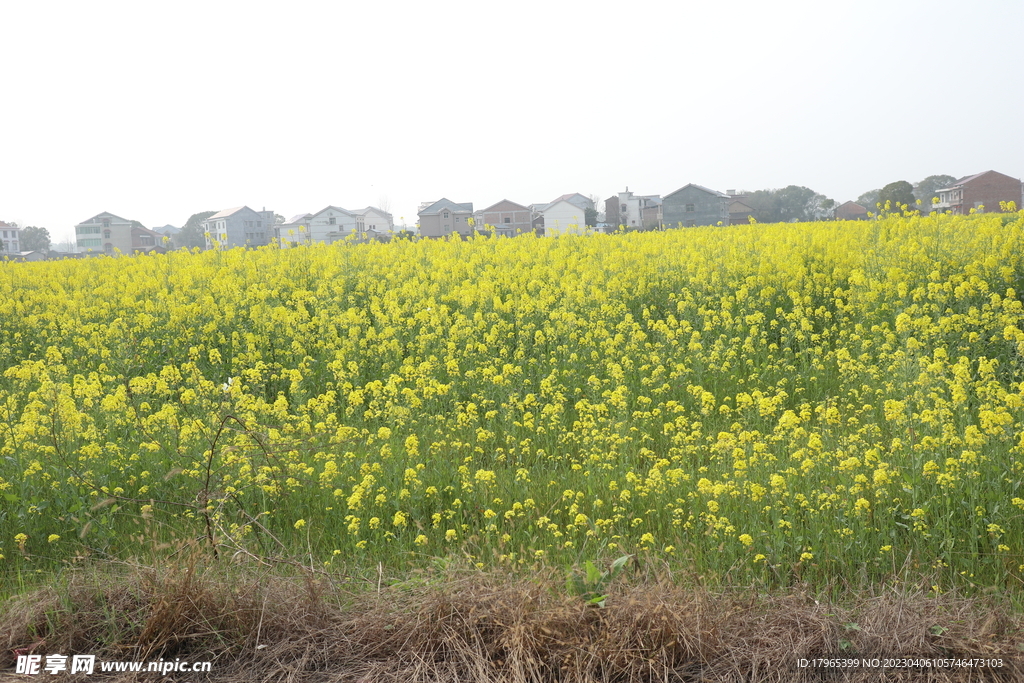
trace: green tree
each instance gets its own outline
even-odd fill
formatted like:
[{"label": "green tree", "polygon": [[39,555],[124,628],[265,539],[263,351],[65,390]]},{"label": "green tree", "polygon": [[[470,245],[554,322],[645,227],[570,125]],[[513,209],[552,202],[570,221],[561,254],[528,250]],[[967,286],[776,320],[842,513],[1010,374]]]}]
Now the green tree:
[{"label": "green tree", "polygon": [[34,226],[29,226],[21,230],[20,240],[21,250],[26,251],[34,251],[49,252],[51,244],[51,238],[47,229]]},{"label": "green tree", "polygon": [[189,249],[197,247],[201,249],[206,248],[206,241],[202,226],[203,221],[216,213],[216,211],[207,211],[198,213],[192,215],[181,229],[180,232],[172,237],[172,243],[175,248],[184,248]]},{"label": "green tree", "polygon": [[597,217],[598,211],[594,208],[585,208],[585,226],[595,227],[597,224]]},{"label": "green tree", "polygon": [[880,192],[878,201],[884,209],[887,202],[890,206],[890,211],[899,211],[899,207],[906,204],[910,210],[916,208],[916,200],[913,190],[913,186],[907,181],[903,180],[890,183],[883,187]]},{"label": "green tree", "polygon": [[830,218],[835,205],[835,201],[806,187],[792,185],[781,189],[759,190],[748,195],[744,202],[754,209],[756,221],[764,223],[783,222],[816,221]]},{"label": "green tree", "polygon": [[933,175],[927,177],[916,184],[913,192],[916,200],[921,202],[922,210],[927,212],[932,205],[932,199],[938,196],[938,190],[949,187],[955,183],[957,179],[953,176],[947,175]]},{"label": "green tree", "polygon": [[877,206],[881,189],[873,189],[864,193],[857,198],[856,203],[864,207],[869,211],[873,212],[877,211]]}]

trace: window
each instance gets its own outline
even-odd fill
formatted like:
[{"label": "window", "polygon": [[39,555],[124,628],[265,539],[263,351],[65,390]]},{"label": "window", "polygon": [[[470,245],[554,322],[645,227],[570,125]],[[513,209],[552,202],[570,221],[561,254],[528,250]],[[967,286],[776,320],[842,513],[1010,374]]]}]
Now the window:
[{"label": "window", "polygon": [[110,223],[110,220],[108,219],[103,219],[102,223],[104,228],[109,227]]},{"label": "window", "polygon": [[622,204],[620,208],[620,212],[622,213],[626,213],[628,209],[627,205],[623,204]]},{"label": "window", "polygon": [[107,229],[103,231],[103,238],[106,239],[110,239],[111,237],[111,230]]},{"label": "window", "polygon": [[444,211],[443,218],[448,219],[449,217],[449,213]]},{"label": "window", "polygon": [[329,219],[329,224],[332,225],[336,225],[336,218],[333,216],[332,215]]},{"label": "window", "polygon": [[504,223],[506,224],[510,224],[511,222],[511,217],[505,217],[504,219]]},{"label": "window", "polygon": [[79,247],[98,247],[102,245],[102,240],[98,238],[93,239],[79,239],[77,242]]},{"label": "window", "polygon": [[695,204],[691,203],[687,203],[685,207],[685,211],[688,212],[694,212],[695,210]]},{"label": "window", "polygon": [[257,228],[261,228],[262,226],[262,221],[257,220],[256,222],[256,226]]},{"label": "window", "polygon": [[111,243],[106,243],[104,246],[104,251],[108,254],[113,252],[113,247]]}]

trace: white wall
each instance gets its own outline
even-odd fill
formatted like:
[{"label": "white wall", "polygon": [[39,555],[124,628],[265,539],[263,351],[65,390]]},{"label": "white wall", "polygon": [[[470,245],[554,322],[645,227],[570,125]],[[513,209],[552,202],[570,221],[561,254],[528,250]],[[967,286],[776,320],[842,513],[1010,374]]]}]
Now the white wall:
[{"label": "white wall", "polygon": [[545,237],[568,233],[583,234],[586,230],[584,210],[566,201],[561,200],[543,211]]}]

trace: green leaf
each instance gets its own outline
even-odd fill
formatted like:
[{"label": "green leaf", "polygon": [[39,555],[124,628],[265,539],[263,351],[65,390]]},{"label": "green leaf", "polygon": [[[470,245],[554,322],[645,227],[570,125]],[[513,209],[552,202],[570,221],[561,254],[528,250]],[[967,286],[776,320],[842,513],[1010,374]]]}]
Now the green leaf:
[{"label": "green leaf", "polygon": [[599,584],[604,576],[602,572],[596,567],[592,561],[587,560],[585,564],[586,578],[586,582],[591,585]]},{"label": "green leaf", "polygon": [[622,556],[618,558],[612,563],[611,568],[611,574],[613,577],[619,573],[634,556],[630,554]]}]

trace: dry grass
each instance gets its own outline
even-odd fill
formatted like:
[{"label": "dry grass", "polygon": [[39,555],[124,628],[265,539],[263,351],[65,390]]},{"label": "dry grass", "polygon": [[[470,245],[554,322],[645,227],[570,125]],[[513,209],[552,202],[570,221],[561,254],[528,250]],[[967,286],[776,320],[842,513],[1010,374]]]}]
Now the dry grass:
[{"label": "dry grass", "polygon": [[[996,601],[890,593],[853,599],[842,605],[826,604],[799,592],[768,596],[747,591],[719,592],[682,588],[665,579],[633,577],[612,587],[605,609],[591,606],[565,592],[564,579],[556,574],[530,577],[472,573],[416,576],[378,589],[373,581],[339,587],[326,577],[288,577],[255,570],[198,569],[194,564],[169,570],[140,569],[114,574],[69,574],[62,589],[41,589],[10,600],[0,608],[0,669],[13,667],[15,648],[28,648],[37,653],[94,654],[105,660],[151,661],[158,658],[213,661],[212,681],[364,681],[581,682],[886,680],[891,681],[1024,681],[1024,670],[1018,661],[1024,617]],[[973,669],[890,672],[887,678],[875,671],[848,678],[825,678],[795,666],[797,658],[901,655],[924,657],[1002,657],[1009,667],[1001,671]],[[154,680],[156,674],[140,674],[138,680]]]}]

